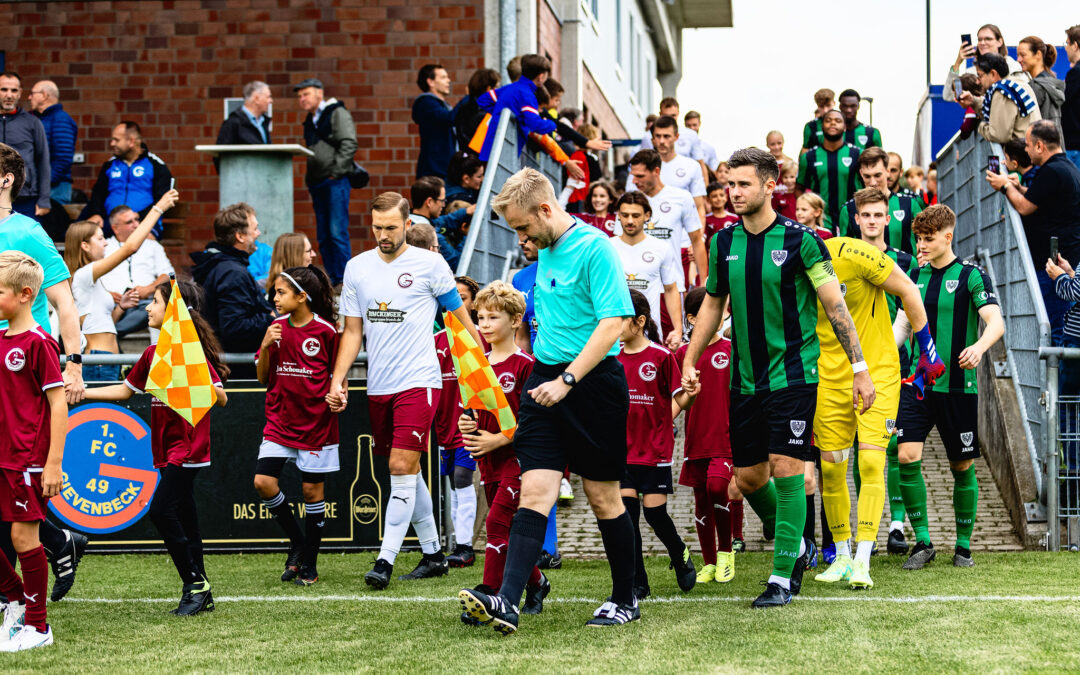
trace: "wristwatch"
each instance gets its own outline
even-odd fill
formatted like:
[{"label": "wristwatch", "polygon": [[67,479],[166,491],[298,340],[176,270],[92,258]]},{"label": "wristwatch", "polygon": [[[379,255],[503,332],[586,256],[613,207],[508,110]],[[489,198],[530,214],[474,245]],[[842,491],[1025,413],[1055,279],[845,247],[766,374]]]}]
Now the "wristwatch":
[{"label": "wristwatch", "polygon": [[564,371],[560,376],[562,380],[567,386],[572,387],[577,383],[577,381],[573,374],[568,371]]},{"label": "wristwatch", "polygon": [[66,354],[66,360],[69,362],[81,365],[82,363],[82,354],[78,353]]}]

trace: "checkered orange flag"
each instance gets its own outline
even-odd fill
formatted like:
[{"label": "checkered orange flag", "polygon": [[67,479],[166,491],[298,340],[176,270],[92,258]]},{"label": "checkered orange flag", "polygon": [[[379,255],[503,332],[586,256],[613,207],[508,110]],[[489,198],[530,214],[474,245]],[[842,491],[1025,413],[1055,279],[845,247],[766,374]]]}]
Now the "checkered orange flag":
[{"label": "checkered orange flag", "polygon": [[186,304],[182,297],[174,277],[171,282],[172,288],[147,380],[146,391],[163,402],[194,426],[206,415],[215,403],[217,397],[203,349]]},{"label": "checkered orange flag", "polygon": [[457,373],[462,402],[465,409],[486,410],[494,414],[498,421],[501,433],[512,440],[517,426],[515,418],[502,389],[483,351],[454,314],[445,311],[444,316],[450,350]]}]

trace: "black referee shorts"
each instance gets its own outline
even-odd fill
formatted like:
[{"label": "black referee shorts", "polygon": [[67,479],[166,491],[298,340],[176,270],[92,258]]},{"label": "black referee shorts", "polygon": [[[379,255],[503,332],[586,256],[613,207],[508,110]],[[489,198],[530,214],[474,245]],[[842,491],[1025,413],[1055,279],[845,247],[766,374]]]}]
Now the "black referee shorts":
[{"label": "black referee shorts", "polygon": [[629,394],[623,367],[617,359],[609,356],[572,387],[568,395],[556,405],[547,408],[537,404],[528,392],[539,385],[558,378],[569,364],[548,365],[537,361],[522,393],[514,449],[523,473],[535,469],[546,469],[562,472],[566,467],[583,478],[595,481],[620,481],[625,475],[627,450],[626,434]]}]

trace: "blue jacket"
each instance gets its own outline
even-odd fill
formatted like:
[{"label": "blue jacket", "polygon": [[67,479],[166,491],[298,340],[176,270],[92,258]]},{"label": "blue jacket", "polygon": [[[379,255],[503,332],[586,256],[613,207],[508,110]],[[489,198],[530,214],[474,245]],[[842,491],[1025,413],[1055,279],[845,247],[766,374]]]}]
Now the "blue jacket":
[{"label": "blue jacket", "polygon": [[76,145],[78,130],[76,122],[64,109],[62,103],[56,103],[40,113],[34,113],[41,121],[44,127],[48,141],[51,170],[51,185],[55,186],[60,182],[72,182],[71,168]]},{"label": "blue jacket", "polygon": [[[103,163],[88,203],[78,218],[84,220],[96,214],[105,220],[105,236],[111,235],[111,229],[108,225],[108,215],[116,206],[125,205],[139,213],[140,218],[145,217],[153,205],[170,189],[171,173],[163,160],[148,151],[144,143],[140,156],[129,166],[123,159],[115,157]],[[155,237],[160,237],[163,227],[160,219],[152,231]]]},{"label": "blue jacket", "polygon": [[537,87],[531,80],[522,77],[515,82],[485,93],[476,100],[480,109],[490,112],[492,116],[479,159],[486,162],[489,158],[491,148],[498,125],[498,120],[503,109],[509,108],[514,115],[518,125],[517,151],[520,156],[529,132],[545,135],[554,132],[557,126],[552,120],[543,118],[539,113],[537,100],[535,94]]},{"label": "blue jacket", "polygon": [[538,327],[535,315],[533,292],[538,269],[538,265],[534,262],[516,273],[512,280],[512,286],[524,294],[526,301],[526,311],[523,318],[529,329],[531,342],[535,345]]},{"label": "blue jacket", "polygon": [[457,148],[454,125],[454,120],[462,101],[452,109],[445,101],[426,91],[415,99],[412,108],[412,120],[418,125],[421,144],[417,164],[417,178],[428,176],[437,176],[445,179],[449,162]]}]

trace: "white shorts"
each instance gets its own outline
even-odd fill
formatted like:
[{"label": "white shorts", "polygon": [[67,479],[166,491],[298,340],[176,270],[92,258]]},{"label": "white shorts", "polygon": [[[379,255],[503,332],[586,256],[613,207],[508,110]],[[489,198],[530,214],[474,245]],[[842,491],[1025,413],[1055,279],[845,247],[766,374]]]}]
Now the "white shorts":
[{"label": "white shorts", "polygon": [[300,471],[312,473],[329,473],[339,471],[339,444],[325,446],[320,450],[301,450],[287,447],[273,441],[264,438],[260,446],[258,458],[285,458],[295,462]]}]

